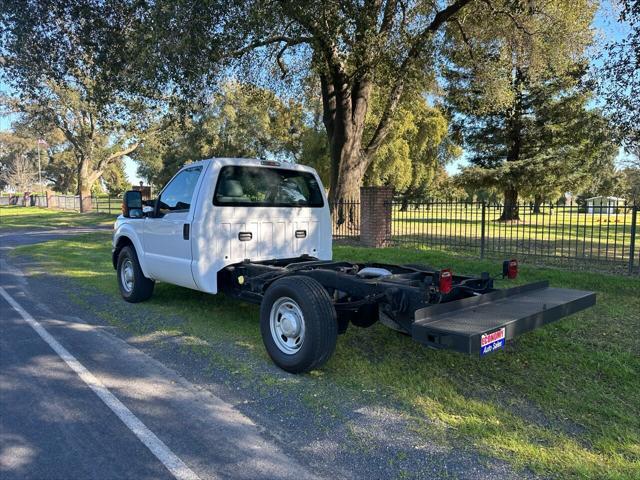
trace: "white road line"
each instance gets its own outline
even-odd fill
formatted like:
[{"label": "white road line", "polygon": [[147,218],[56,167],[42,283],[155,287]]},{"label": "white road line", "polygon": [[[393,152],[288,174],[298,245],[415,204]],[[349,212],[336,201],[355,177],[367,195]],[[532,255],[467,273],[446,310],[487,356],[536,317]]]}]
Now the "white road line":
[{"label": "white road line", "polygon": [[25,310],[8,294],[4,288],[0,287],[0,294],[22,317],[39,335],[75,372],[118,417],[172,474],[178,480],[199,480],[198,476],[176,455],[114,395],[66,349],[52,336]]}]

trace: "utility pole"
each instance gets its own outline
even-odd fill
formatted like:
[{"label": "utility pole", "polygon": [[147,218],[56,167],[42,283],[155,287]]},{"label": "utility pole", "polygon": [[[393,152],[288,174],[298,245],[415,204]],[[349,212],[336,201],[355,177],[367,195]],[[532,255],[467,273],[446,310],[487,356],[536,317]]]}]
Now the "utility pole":
[{"label": "utility pole", "polygon": [[40,147],[42,145],[47,145],[46,141],[42,139],[38,139],[37,143],[38,163],[38,175],[41,192],[41,195],[44,196],[44,187],[42,182],[41,169]]}]

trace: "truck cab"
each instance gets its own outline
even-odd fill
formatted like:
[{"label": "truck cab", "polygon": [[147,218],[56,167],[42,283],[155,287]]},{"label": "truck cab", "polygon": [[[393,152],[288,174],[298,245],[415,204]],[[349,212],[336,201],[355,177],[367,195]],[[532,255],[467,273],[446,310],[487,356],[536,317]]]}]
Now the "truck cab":
[{"label": "truck cab", "polygon": [[163,281],[209,293],[218,293],[218,273],[226,266],[246,260],[257,261],[308,256],[324,260],[332,260],[332,244],[330,216],[327,198],[320,179],[314,169],[300,165],[253,159],[217,158],[188,164],[178,171],[162,190],[151,207],[146,207],[143,215],[120,216],[116,221],[113,248],[113,260],[115,266],[119,250],[129,242],[135,246],[142,273],[151,280]]}]

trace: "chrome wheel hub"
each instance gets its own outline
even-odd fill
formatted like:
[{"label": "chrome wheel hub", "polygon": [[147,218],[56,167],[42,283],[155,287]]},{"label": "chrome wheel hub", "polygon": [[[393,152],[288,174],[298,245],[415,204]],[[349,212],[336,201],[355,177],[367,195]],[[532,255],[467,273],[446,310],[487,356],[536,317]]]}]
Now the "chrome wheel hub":
[{"label": "chrome wheel hub", "polygon": [[302,346],[304,339],[305,330],[304,317],[299,306],[295,301],[288,297],[282,297],[273,304],[270,314],[270,329],[272,337],[279,350],[286,354],[294,354],[298,352]]},{"label": "chrome wheel hub", "polygon": [[124,289],[128,294],[133,290],[134,282],[134,270],[132,260],[128,259],[123,262],[121,269],[120,273],[121,277],[121,282]]}]

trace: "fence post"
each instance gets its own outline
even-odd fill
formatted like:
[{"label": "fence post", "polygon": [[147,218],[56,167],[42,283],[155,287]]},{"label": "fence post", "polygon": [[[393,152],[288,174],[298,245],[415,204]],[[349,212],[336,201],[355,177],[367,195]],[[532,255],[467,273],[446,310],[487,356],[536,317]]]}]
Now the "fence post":
[{"label": "fence post", "polygon": [[634,264],[635,256],[635,241],[637,225],[637,213],[639,208],[637,203],[634,202],[632,209],[631,232],[630,246],[629,257],[629,263],[628,268],[629,274],[633,273]]},{"label": "fence post", "polygon": [[482,203],[481,216],[481,232],[480,255],[480,259],[484,259],[485,247],[485,238],[486,216],[486,203],[483,199]]}]

